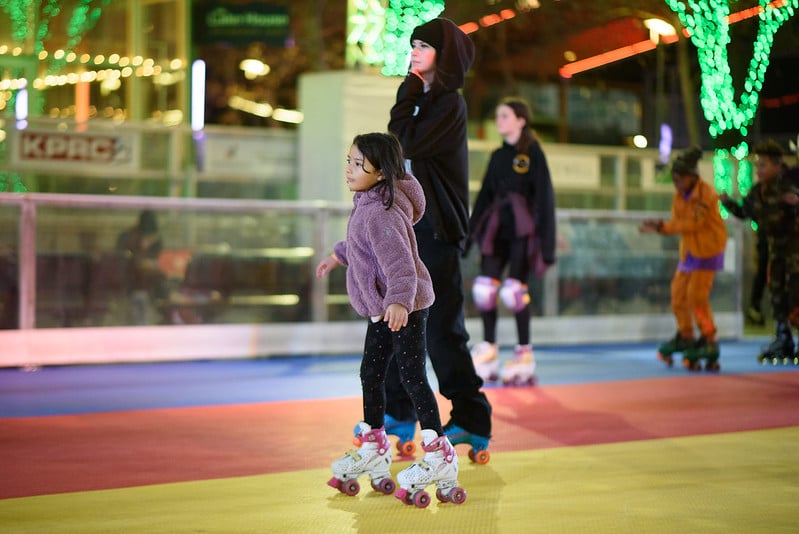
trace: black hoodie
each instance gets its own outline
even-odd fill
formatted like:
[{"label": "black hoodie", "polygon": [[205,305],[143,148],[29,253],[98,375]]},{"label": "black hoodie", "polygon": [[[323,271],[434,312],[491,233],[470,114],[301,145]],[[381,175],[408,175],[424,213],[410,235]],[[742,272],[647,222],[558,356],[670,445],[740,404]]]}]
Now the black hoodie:
[{"label": "black hoodie", "polygon": [[398,89],[395,105],[391,109],[388,129],[400,139],[406,158],[411,160],[411,172],[419,181],[424,189],[427,205],[425,216],[433,226],[437,238],[460,245],[467,235],[469,215],[467,124],[467,109],[465,101],[459,90],[463,87],[466,75],[474,58],[474,44],[451,20],[440,18],[430,22],[441,24],[443,41],[440,53],[437,53],[435,82],[429,91],[425,94],[423,82],[418,76],[409,73]]}]

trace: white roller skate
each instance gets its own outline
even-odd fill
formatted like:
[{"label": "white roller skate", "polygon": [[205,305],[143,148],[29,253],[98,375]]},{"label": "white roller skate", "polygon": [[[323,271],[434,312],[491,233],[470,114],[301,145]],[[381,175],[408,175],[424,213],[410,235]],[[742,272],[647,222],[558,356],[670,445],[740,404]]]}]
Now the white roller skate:
[{"label": "white roller skate", "polygon": [[392,494],[396,486],[390,475],[390,469],[392,461],[390,443],[383,427],[373,430],[365,421],[358,424],[360,428],[358,435],[361,445],[358,449],[351,449],[341,458],[335,461],[331,465],[334,475],[328,482],[328,485],[350,496],[357,495],[360,490],[360,486],[357,479],[360,475],[368,474],[371,479],[372,488],[385,494]]},{"label": "white roller skate", "polygon": [[426,453],[424,459],[417,461],[396,476],[400,487],[394,495],[406,504],[412,504],[420,508],[428,507],[430,500],[430,496],[424,489],[429,485],[435,483],[437,487],[436,494],[439,501],[460,504],[466,500],[466,491],[458,486],[458,458],[455,450],[446,435],[438,436],[433,429],[422,429],[421,433],[423,442],[422,447]]},{"label": "white roller skate", "polygon": [[534,375],[536,364],[532,349],[530,345],[517,345],[514,351],[514,355],[512,360],[505,363],[501,373],[502,381],[504,385],[534,385],[536,381],[536,377]]},{"label": "white roller skate", "polygon": [[475,345],[471,350],[471,355],[476,372],[484,381],[491,382],[498,381],[499,375],[498,344],[484,341]]}]

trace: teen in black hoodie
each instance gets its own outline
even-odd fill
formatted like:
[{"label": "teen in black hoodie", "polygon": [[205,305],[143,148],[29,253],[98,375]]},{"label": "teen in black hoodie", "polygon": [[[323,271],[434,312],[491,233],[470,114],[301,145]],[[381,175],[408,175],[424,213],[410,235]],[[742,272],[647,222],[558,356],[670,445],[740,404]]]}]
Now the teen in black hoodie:
[{"label": "teen in black hoodie", "polygon": [[[442,394],[452,402],[452,410],[445,431],[453,443],[470,442],[475,452],[486,450],[491,431],[491,405],[481,390],[482,381],[475,371],[467,345],[469,337],[464,324],[464,296],[460,262],[460,254],[468,232],[469,221],[467,123],[467,106],[460,92],[474,57],[474,44],[451,20],[437,18],[417,27],[411,36],[412,52],[411,70],[399,87],[395,104],[391,109],[388,129],[400,139],[411,173],[421,182],[426,198],[426,213],[414,228],[421,258],[431,274],[436,300],[430,310],[427,333],[428,351]],[[398,371],[394,363],[390,368],[386,383],[388,416],[399,421],[415,421],[416,417],[410,400],[400,384]],[[430,46],[435,50],[433,67],[426,71],[419,71],[420,56],[431,53]],[[488,461],[487,452],[478,456],[478,461]]]}]

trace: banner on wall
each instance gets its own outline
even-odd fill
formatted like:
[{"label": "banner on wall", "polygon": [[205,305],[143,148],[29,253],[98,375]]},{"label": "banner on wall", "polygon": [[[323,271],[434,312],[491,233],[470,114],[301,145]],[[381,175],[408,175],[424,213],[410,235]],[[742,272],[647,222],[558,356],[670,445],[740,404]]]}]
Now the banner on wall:
[{"label": "banner on wall", "polygon": [[246,137],[238,135],[227,135],[215,133],[205,136],[202,148],[197,151],[200,155],[200,173],[222,175],[232,179],[238,177],[247,179],[284,181],[293,179],[296,173],[296,151],[294,137],[267,137],[262,136]]},{"label": "banner on wall", "polygon": [[221,42],[237,45],[245,45],[255,42],[262,42],[275,46],[284,46],[289,35],[289,25],[290,19],[287,7],[272,5],[259,1],[232,4],[221,0],[212,0],[195,3],[193,20],[194,26],[195,42],[206,44]]},{"label": "banner on wall", "polygon": [[72,168],[90,169],[93,167],[102,168],[107,171],[120,170],[130,171],[138,169],[137,143],[135,134],[115,134],[71,132],[44,130],[26,129],[11,132],[11,163],[16,167],[42,169],[51,168],[61,170]]}]

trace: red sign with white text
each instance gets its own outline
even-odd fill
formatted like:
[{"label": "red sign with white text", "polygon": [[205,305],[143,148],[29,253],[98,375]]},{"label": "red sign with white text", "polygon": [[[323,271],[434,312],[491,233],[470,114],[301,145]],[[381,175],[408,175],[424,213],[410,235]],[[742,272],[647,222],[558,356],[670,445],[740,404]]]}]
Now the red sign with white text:
[{"label": "red sign with white text", "polygon": [[132,169],[135,165],[133,154],[135,140],[134,136],[126,134],[106,134],[26,130],[17,131],[15,147],[12,153],[12,158],[15,163],[28,165],[33,164],[41,165],[56,164],[60,166],[75,164],[86,166],[98,165]]}]

